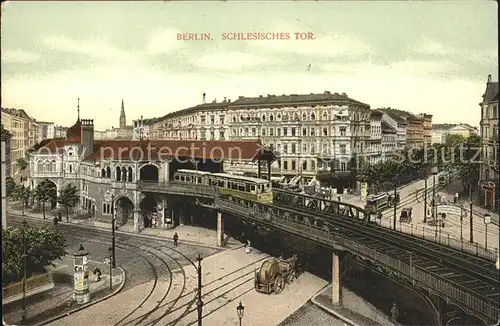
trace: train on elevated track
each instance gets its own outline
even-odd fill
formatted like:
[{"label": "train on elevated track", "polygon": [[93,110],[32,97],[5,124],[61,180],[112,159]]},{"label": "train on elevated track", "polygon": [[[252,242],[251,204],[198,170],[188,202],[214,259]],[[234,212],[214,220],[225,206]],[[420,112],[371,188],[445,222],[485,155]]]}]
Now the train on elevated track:
[{"label": "train on elevated track", "polygon": [[264,179],[250,177],[225,173],[212,173],[204,171],[180,169],[174,173],[174,182],[195,184],[218,187],[219,194],[231,196],[263,203],[273,203],[272,181]]}]

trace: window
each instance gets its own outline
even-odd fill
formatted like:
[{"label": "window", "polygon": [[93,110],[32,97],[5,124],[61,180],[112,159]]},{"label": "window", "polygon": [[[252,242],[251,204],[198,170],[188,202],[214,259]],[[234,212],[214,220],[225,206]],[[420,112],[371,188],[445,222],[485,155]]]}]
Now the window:
[{"label": "window", "polygon": [[311,136],[315,136],[315,129],[313,126],[310,131]]},{"label": "window", "polygon": [[307,120],[307,116],[306,113],[303,113],[302,116],[302,120],[305,121]]},{"label": "window", "polygon": [[340,153],[341,155],[345,155],[347,153],[346,149],[346,145],[345,144],[341,144],[340,147]]},{"label": "window", "polygon": [[211,140],[214,140],[215,138],[215,133],[216,132],[212,131],[211,130],[210,135]]},{"label": "window", "polygon": [[302,136],[307,136],[307,128],[303,128],[302,131]]},{"label": "window", "polygon": [[236,120],[236,116],[233,116],[233,122],[236,122],[237,118]]},{"label": "window", "polygon": [[294,143],[292,143],[291,147],[292,145],[291,149],[292,147],[292,154],[296,153],[296,144]]},{"label": "window", "polygon": [[263,114],[261,118],[261,119],[263,122],[266,121],[266,116]]},{"label": "window", "polygon": [[313,113],[311,113],[311,120],[315,120],[315,114]]},{"label": "window", "polygon": [[347,164],[344,162],[342,162],[340,168],[341,171],[347,171]]},{"label": "window", "polygon": [[223,131],[219,131],[219,138],[220,140],[224,140],[225,138],[225,132]]},{"label": "window", "polygon": [[205,140],[206,138],[206,131],[204,130],[200,130],[200,140]]},{"label": "window", "polygon": [[291,163],[291,170],[296,170],[296,164],[295,160],[292,160]]},{"label": "window", "polygon": [[262,128],[261,133],[262,136],[266,136],[266,129],[264,128]]},{"label": "window", "polygon": [[237,135],[237,129],[233,128],[232,131],[232,135],[235,136]]},{"label": "window", "polygon": [[327,112],[323,112],[322,116],[322,120],[328,120],[328,116]]},{"label": "window", "polygon": [[307,170],[307,161],[303,161],[302,166],[302,168],[303,170]]},{"label": "window", "polygon": [[215,116],[213,115],[210,116],[210,121],[212,125],[215,124]]},{"label": "window", "polygon": [[219,118],[219,122],[221,125],[225,124],[225,117],[224,115],[220,115]]},{"label": "window", "polygon": [[288,146],[289,145],[285,144],[283,146],[283,152],[286,153],[288,152]]},{"label": "window", "polygon": [[328,128],[323,128],[323,136],[328,136]]},{"label": "window", "polygon": [[307,153],[307,144],[303,144],[302,149],[302,153]]},{"label": "window", "polygon": [[206,119],[204,115],[203,114],[200,118],[200,121],[202,125],[206,123]]},{"label": "window", "polygon": [[315,165],[315,161],[311,161],[311,169],[313,172],[316,168]]},{"label": "window", "polygon": [[69,173],[73,173],[73,168],[72,164],[69,164]]},{"label": "window", "polygon": [[252,136],[256,136],[256,128],[252,128],[251,132],[252,130]]},{"label": "window", "polygon": [[249,134],[249,129],[247,128],[245,128],[245,136],[248,136]]},{"label": "window", "polygon": [[340,132],[341,137],[342,136],[346,136],[346,127],[341,127],[339,128]]},{"label": "window", "polygon": [[283,161],[283,168],[284,170],[288,170],[288,161]]},{"label": "window", "polygon": [[283,136],[287,136],[287,127],[284,127],[283,130]]},{"label": "window", "polygon": [[296,128],[294,127],[291,128],[291,133],[292,137],[296,136]]},{"label": "window", "polygon": [[270,114],[269,119],[270,121],[274,121],[274,115],[272,114]]},{"label": "window", "polygon": [[274,128],[270,128],[269,131],[269,136],[274,136]]}]

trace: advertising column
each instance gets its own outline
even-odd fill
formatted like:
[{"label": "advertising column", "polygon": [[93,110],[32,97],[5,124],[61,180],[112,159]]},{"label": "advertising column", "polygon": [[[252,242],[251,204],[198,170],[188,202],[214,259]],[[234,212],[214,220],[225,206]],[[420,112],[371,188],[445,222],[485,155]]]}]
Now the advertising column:
[{"label": "advertising column", "polygon": [[73,253],[74,259],[74,300],[79,304],[84,304],[90,302],[89,283],[88,258],[89,252],[85,250],[81,247],[79,251]]}]

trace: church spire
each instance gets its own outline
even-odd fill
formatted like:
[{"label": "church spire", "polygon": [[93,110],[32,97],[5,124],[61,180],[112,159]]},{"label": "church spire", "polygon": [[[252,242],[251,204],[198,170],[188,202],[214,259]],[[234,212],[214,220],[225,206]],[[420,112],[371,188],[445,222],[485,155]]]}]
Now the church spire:
[{"label": "church spire", "polygon": [[119,122],[119,128],[123,130],[127,129],[126,128],[126,119],[124,105],[124,101],[122,98],[121,109],[121,110]]},{"label": "church spire", "polygon": [[80,98],[78,98],[77,107],[77,121],[80,121],[80,104],[79,106],[80,102]]}]

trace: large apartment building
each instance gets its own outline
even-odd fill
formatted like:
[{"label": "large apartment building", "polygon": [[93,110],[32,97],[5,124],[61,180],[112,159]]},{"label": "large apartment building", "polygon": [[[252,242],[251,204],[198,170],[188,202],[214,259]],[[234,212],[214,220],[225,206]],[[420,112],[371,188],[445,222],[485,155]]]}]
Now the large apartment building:
[{"label": "large apartment building", "polygon": [[11,149],[12,171],[13,175],[19,172],[17,168],[16,161],[20,158],[25,158],[26,151],[37,143],[38,136],[38,123],[32,118],[22,109],[17,109],[1,108],[1,117],[4,128],[12,134],[11,143]]},{"label": "large apartment building", "polygon": [[379,109],[384,113],[383,121],[393,128],[397,130],[398,136],[398,148],[401,149],[405,147],[421,147],[425,144],[430,144],[432,141],[432,115],[422,113],[417,115],[411,113],[406,111],[390,108]]},{"label": "large apartment building", "polygon": [[486,89],[480,104],[481,110],[480,133],[483,145],[482,152],[483,156],[482,161],[482,165],[480,171],[480,183],[481,187],[480,198],[480,203],[489,208],[494,208],[498,209],[500,201],[499,196],[500,189],[499,180],[499,172],[498,168],[499,164],[499,128],[498,124],[499,114],[499,82],[493,82],[490,74],[487,81]]},{"label": "large apartment building", "polygon": [[[274,149],[280,156],[280,160],[272,165],[273,174],[291,177],[300,175],[305,179],[312,179],[319,171],[326,170],[334,174],[347,176],[352,180],[351,171],[355,170],[353,158],[367,151],[370,138],[370,106],[349,97],[344,93],[331,93],[327,91],[320,94],[292,95],[272,95],[253,97],[241,96],[233,102],[227,98],[220,102],[214,101],[206,103],[205,93],[202,104],[168,114],[162,118],[152,119],[147,131],[150,139],[211,140],[246,140],[258,138],[266,145]],[[136,135],[145,133],[146,119],[142,122],[134,121]],[[345,187],[354,187],[351,183]]]}]

